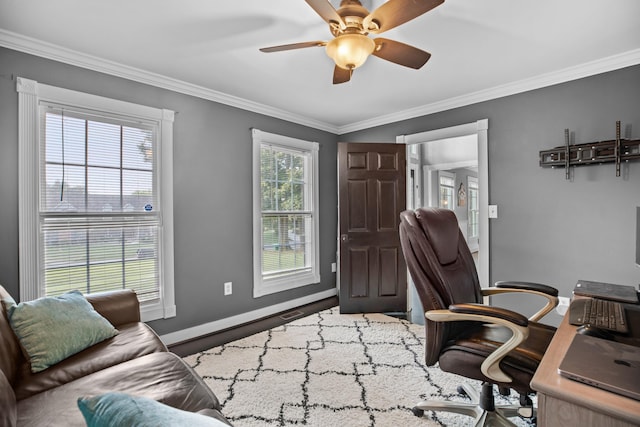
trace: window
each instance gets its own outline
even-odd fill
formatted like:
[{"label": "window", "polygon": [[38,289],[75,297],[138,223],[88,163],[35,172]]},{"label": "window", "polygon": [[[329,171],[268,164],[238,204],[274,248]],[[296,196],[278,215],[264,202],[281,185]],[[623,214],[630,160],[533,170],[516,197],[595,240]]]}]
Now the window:
[{"label": "window", "polygon": [[441,171],[439,173],[439,188],[440,200],[439,205],[441,208],[445,208],[453,210],[455,207],[454,202],[455,180],[455,174],[449,172]]},{"label": "window", "polygon": [[[27,299],[60,294],[75,289],[88,293],[121,289],[134,289],[140,301],[143,321],[174,316],[173,275],[171,162],[173,112],[151,108],[39,84],[20,79],[18,89],[21,99],[30,101],[29,108],[20,107],[20,129],[39,126],[20,140],[20,150],[32,154],[20,157],[24,163],[20,178],[25,190],[24,199],[35,201],[31,211],[21,202],[21,291]],[[36,275],[22,274],[24,268],[35,269]],[[22,251],[24,246],[37,248],[35,252],[28,249]],[[37,119],[29,123],[29,117]]]},{"label": "window", "polygon": [[478,179],[474,177],[469,176],[467,180],[468,182],[468,239],[474,238],[478,238],[479,234],[479,204]]},{"label": "window", "polygon": [[310,142],[269,133],[253,129],[254,217],[254,297],[261,296],[319,282],[318,212],[318,143]]}]

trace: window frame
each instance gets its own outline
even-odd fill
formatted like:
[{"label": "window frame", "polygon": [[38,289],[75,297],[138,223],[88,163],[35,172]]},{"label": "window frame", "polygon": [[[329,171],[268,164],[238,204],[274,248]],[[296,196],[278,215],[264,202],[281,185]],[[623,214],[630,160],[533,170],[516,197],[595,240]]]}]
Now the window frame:
[{"label": "window frame", "polygon": [[[479,235],[479,224],[480,226],[479,217],[479,192],[478,177],[468,176],[467,179],[467,205],[468,227],[467,236],[468,234],[468,239],[478,239]],[[472,202],[475,199],[475,210]],[[476,233],[472,233],[474,228],[476,229]],[[475,217],[476,221],[471,220]],[[475,192],[475,197],[473,195]]]},{"label": "window frame", "polygon": [[[258,129],[252,129],[253,159],[253,271],[253,294],[254,298],[301,287],[307,285],[320,283],[319,264],[319,178],[318,155],[319,147],[318,143],[280,135],[262,131]],[[310,164],[312,169],[309,174],[310,181],[308,187],[312,195],[306,195],[310,200],[311,206],[310,210],[312,222],[311,231],[311,270],[290,273],[282,276],[265,279],[262,271],[263,261],[262,218],[261,167],[261,145],[270,145],[276,147],[281,147],[284,151],[289,150],[302,151],[310,154],[311,160]]]},{"label": "window frame", "polygon": [[175,113],[171,110],[155,108],[71,90],[48,85],[31,80],[19,77],[17,81],[19,120],[19,217],[20,298],[23,302],[44,296],[44,283],[41,279],[41,242],[39,229],[40,223],[40,103],[56,104],[84,110],[92,110],[111,115],[117,115],[156,123],[158,136],[156,159],[159,172],[157,176],[158,194],[158,202],[160,209],[160,224],[158,232],[160,300],[152,303],[142,303],[140,308],[142,321],[147,321],[176,316],[174,281],[173,190],[173,124]]},{"label": "window frame", "polygon": [[[445,208],[454,211],[456,198],[455,199],[456,179],[456,174],[452,172],[440,170],[438,173],[438,196],[439,200],[438,205],[441,208]],[[443,201],[442,192],[444,188],[448,189],[449,196],[451,196],[447,198],[451,201],[450,206],[444,206]],[[453,183],[452,186],[442,184],[442,178],[450,179]]]}]

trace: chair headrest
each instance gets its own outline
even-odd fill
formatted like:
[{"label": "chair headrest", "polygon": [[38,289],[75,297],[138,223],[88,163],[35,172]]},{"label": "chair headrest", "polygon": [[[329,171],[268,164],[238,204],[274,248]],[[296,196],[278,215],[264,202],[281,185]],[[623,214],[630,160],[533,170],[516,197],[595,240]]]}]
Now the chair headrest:
[{"label": "chair headrest", "polygon": [[441,265],[445,265],[455,262],[458,256],[458,241],[460,232],[456,216],[453,211],[447,209],[431,208],[421,208],[415,211],[415,215],[422,229],[436,254]]}]

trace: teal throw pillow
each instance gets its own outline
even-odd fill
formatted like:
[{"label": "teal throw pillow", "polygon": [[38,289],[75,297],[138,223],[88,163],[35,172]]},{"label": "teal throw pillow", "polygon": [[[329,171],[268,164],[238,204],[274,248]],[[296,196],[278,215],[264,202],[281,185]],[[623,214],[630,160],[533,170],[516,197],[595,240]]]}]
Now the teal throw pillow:
[{"label": "teal throw pillow", "polygon": [[180,427],[184,426],[195,427],[228,427],[228,425],[217,419],[207,416],[174,408],[149,398],[134,396],[123,393],[112,392],[92,397],[82,397],[78,399],[77,403],[84,417],[88,427]]},{"label": "teal throw pillow", "polygon": [[118,331],[105,318],[100,315],[79,291],[72,291],[57,297],[46,297],[31,301],[9,306],[7,311],[11,326],[19,340],[22,347],[29,359],[33,373],[39,372],[93,345],[116,335]]}]

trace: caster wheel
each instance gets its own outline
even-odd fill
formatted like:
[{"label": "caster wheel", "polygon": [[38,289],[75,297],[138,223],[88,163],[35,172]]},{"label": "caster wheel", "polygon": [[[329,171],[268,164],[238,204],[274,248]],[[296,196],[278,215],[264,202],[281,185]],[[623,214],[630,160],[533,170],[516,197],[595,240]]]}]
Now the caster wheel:
[{"label": "caster wheel", "polygon": [[416,407],[413,407],[411,410],[413,414],[417,417],[422,417],[424,414],[424,410],[421,409]]},{"label": "caster wheel", "polygon": [[458,386],[457,389],[457,391],[460,395],[467,396],[467,394],[463,387],[462,386]]}]

